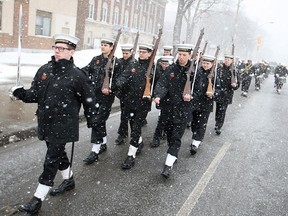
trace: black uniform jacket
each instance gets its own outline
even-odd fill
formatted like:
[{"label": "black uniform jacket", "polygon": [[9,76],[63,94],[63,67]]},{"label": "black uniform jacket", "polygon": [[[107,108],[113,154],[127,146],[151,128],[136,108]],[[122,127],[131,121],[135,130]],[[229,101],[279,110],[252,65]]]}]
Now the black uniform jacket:
[{"label": "black uniform jacket", "polygon": [[224,64],[225,65],[223,65],[217,69],[217,78],[216,93],[214,99],[217,102],[221,103],[232,104],[233,97],[234,93],[234,90],[236,90],[239,88],[240,84],[239,77],[238,78],[237,75],[236,71],[234,69],[233,72],[234,76],[237,77],[237,87],[235,87],[235,88],[231,86],[231,80],[232,76],[231,71],[231,67]]},{"label": "black uniform jacket", "polygon": [[[170,98],[170,103],[172,107],[172,115],[174,123],[178,123],[189,122],[191,119],[191,102],[187,102],[183,100],[183,96],[182,96],[185,85],[187,78],[187,74],[191,62],[189,61],[186,66],[180,66],[178,62],[172,64],[167,68],[166,68],[164,76],[160,77],[156,85],[155,91],[154,93],[155,97],[160,97],[160,105],[162,101],[168,93]],[[192,77],[189,78],[192,80]]]},{"label": "black uniform jacket", "polygon": [[[213,110],[213,99],[209,98],[206,94],[208,86],[208,78],[210,71],[211,70],[204,70],[203,67],[199,67],[197,71],[196,76],[192,97],[192,109],[194,110],[206,112],[212,112]],[[212,79],[212,83],[213,85],[213,81]]]},{"label": "black uniform jacket", "polygon": [[[138,61],[132,56],[129,57],[129,58],[125,60],[126,59],[120,58],[122,59],[118,59],[120,60],[121,70],[121,74],[124,73],[124,72],[129,65],[132,64],[136,63]],[[126,88],[120,89],[118,87],[116,95],[120,100],[123,100],[127,91],[128,91],[127,86]]]},{"label": "black uniform jacket", "polygon": [[39,68],[34,78],[30,89],[26,90],[24,97],[20,99],[28,103],[38,103],[38,108],[36,114],[38,118],[38,139],[50,142],[65,143],[79,140],[79,111],[81,107],[81,103],[83,103],[84,111],[87,121],[88,127],[91,127],[95,120],[94,115],[96,111],[95,102],[95,96],[91,87],[91,82],[83,72],[73,64],[73,58],[66,60],[63,59],[56,62],[54,56],[52,56],[52,60],[46,64]]},{"label": "black uniform jacket", "polygon": [[141,109],[146,111],[151,109],[151,101],[146,99],[143,99],[143,96],[146,84],[146,75],[145,77],[149,64],[149,60],[143,60],[139,59],[138,61],[128,65],[124,72],[121,75],[116,82],[118,86],[122,93],[124,102],[126,107],[133,110],[137,110]]},{"label": "black uniform jacket", "polygon": [[108,61],[108,58],[105,58],[103,54],[102,54],[92,58],[91,62],[86,66],[82,69],[89,77],[92,81],[93,86],[96,98],[96,102],[102,104],[109,104],[113,103],[115,97],[114,92],[117,92],[117,89],[115,83],[119,76],[121,71],[120,72],[121,68],[119,60],[120,59],[114,58],[113,62],[114,66],[113,74],[112,72],[112,68],[111,67],[109,71],[110,83],[111,81],[111,76],[113,76],[112,79],[112,83],[111,88],[112,92],[108,95],[103,94],[102,91],[102,86],[104,81],[105,75],[105,67]]}]

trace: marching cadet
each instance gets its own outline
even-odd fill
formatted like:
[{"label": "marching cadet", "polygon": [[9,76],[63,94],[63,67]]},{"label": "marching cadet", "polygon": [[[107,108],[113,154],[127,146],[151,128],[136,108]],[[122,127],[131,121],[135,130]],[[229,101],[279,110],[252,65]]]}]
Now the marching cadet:
[{"label": "marching cadet", "polygon": [[209,80],[208,79],[212,69],[214,63],[215,57],[208,55],[203,55],[201,59],[201,67],[197,69],[196,75],[193,92],[192,93],[192,120],[191,124],[192,138],[192,142],[190,151],[191,155],[196,154],[199,146],[204,138],[209,117],[210,113],[213,111],[213,93],[209,93],[207,92]]},{"label": "marching cadet", "polygon": [[[217,135],[221,135],[221,129],[224,123],[227,108],[229,104],[232,104],[233,99],[234,91],[238,89],[240,85],[240,82],[235,69],[233,66],[234,55],[225,54],[227,55],[224,55],[224,63],[222,66],[217,68],[217,75],[218,85],[216,85],[216,88],[214,100],[216,101],[215,124],[215,128],[214,128]],[[237,82],[233,82],[233,77],[238,77],[236,78]],[[232,75],[233,72],[233,76]]]},{"label": "marching cadet", "polygon": [[241,96],[246,97],[247,97],[248,92],[251,82],[252,78],[254,75],[255,68],[253,67],[252,60],[247,60],[247,63],[245,64],[245,68],[240,71],[241,73],[241,81],[242,79],[241,88],[241,92],[242,90]]},{"label": "marching cadet", "polygon": [[[178,54],[177,61],[169,66],[165,71],[165,75],[160,78],[156,85],[156,88],[154,93],[155,97],[154,101],[159,106],[168,93],[169,94],[171,106],[171,113],[167,119],[167,136],[168,148],[167,155],[165,163],[164,168],[161,174],[164,178],[169,178],[174,163],[177,159],[179,150],[181,145],[181,139],[185,131],[187,123],[191,118],[191,94],[182,95],[183,91],[187,78],[187,73],[189,69],[191,62],[191,52],[194,45],[188,44],[178,44],[177,47]],[[191,76],[189,80],[193,80]]]},{"label": "marching cadet", "polygon": [[96,98],[96,103],[97,111],[96,115],[97,121],[97,125],[92,128],[91,137],[92,149],[88,157],[83,160],[87,166],[88,165],[98,161],[98,155],[102,153],[108,149],[106,144],[107,140],[106,122],[110,114],[112,105],[114,101],[117,90],[115,83],[121,73],[120,70],[121,69],[119,60],[115,57],[113,57],[113,62],[112,66],[109,70],[109,76],[111,88],[107,94],[107,89],[102,89],[103,84],[105,76],[105,68],[108,61],[109,54],[110,54],[113,48],[114,40],[110,39],[101,39],[101,54],[92,58],[91,62],[86,66],[82,70],[86,72],[93,83],[93,86]]},{"label": "marching cadet", "polygon": [[[154,133],[153,140],[151,144],[151,147],[158,147],[160,144],[160,140],[162,137],[166,137],[166,124],[171,108],[170,103],[169,92],[161,101],[160,105],[156,106],[157,109],[160,109],[160,116],[159,114],[157,125]],[[173,61],[173,56],[163,56],[159,58],[159,64],[162,68],[157,69],[155,76],[154,83],[156,83],[156,85],[160,77],[165,76],[165,73],[167,68]]]},{"label": "marching cadet", "polygon": [[[120,106],[121,110],[120,123],[118,130],[118,136],[115,142],[116,145],[120,145],[124,143],[125,140],[128,136],[128,122],[129,114],[125,108],[125,103],[124,98],[126,97],[127,91],[124,90],[126,89],[122,89],[119,93]],[[133,56],[133,45],[131,44],[123,44],[121,47],[123,57],[121,59],[120,57],[121,69],[121,73],[123,73],[127,67],[131,64],[135,63],[137,61]]]},{"label": "marching cadet", "polygon": [[130,126],[131,126],[130,144],[127,157],[121,165],[122,169],[129,169],[133,167],[135,163],[136,154],[140,154],[143,147],[143,141],[141,135],[141,128],[146,117],[151,108],[151,100],[143,98],[143,96],[146,84],[146,77],[145,75],[149,66],[150,58],[153,49],[153,45],[147,44],[139,44],[139,57],[137,61],[129,65],[121,75],[117,81],[117,85],[121,91],[125,89],[125,97],[123,101],[129,115]]},{"label": "marching cadet", "polygon": [[84,113],[87,119],[87,123],[88,127],[92,127],[95,122],[95,115],[96,111],[95,102],[95,96],[90,81],[82,71],[74,65],[73,56],[79,39],[70,35],[60,34],[54,35],[55,43],[52,47],[55,53],[47,64],[40,67],[35,76],[29,90],[22,87],[14,87],[13,95],[26,103],[38,103],[38,108],[36,114],[38,118],[38,138],[46,142],[47,149],[44,164],[43,171],[38,180],[39,184],[33,197],[29,202],[19,207],[19,210],[31,214],[36,214],[40,209],[43,201],[51,188],[54,184],[54,180],[58,170],[60,170],[63,180],[61,184],[50,191],[50,195],[54,196],[76,188],[69,160],[66,153],[65,148],[67,142],[73,142],[72,147],[74,149],[74,142],[79,140],[79,112],[82,103],[84,108]]}]

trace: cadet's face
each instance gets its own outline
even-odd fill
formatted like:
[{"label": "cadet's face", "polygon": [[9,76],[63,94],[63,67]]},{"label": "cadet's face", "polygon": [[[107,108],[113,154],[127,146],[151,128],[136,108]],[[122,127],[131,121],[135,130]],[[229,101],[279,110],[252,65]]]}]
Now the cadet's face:
[{"label": "cadet's face", "polygon": [[206,61],[202,61],[202,68],[203,66],[204,70],[208,70],[212,68],[213,64],[212,62]]},{"label": "cadet's face", "polygon": [[185,66],[190,58],[191,58],[191,54],[188,52],[179,51],[178,54],[178,61],[181,66]]},{"label": "cadet's face", "polygon": [[144,60],[149,58],[151,54],[152,53],[150,53],[146,50],[139,50],[139,59]]},{"label": "cadet's face", "polygon": [[53,46],[53,48],[55,53],[54,56],[55,56],[55,60],[57,61],[61,59],[65,59],[70,60],[70,58],[74,55],[75,51],[75,50],[69,48],[67,44],[63,43],[58,43]]},{"label": "cadet's face", "polygon": [[161,62],[160,64],[163,70],[164,70],[169,66],[169,62]]},{"label": "cadet's face", "polygon": [[105,43],[101,43],[101,50],[102,54],[107,55],[109,55],[112,49],[113,49],[113,44],[112,46],[109,44]]},{"label": "cadet's face", "polygon": [[229,58],[225,58],[224,60],[224,64],[227,66],[230,66],[232,64],[233,60],[234,59]]},{"label": "cadet's face", "polygon": [[122,51],[123,59],[127,60],[131,55],[132,57],[132,52],[130,51]]},{"label": "cadet's face", "polygon": [[170,56],[171,55],[171,51],[165,50],[164,49],[163,56]]}]

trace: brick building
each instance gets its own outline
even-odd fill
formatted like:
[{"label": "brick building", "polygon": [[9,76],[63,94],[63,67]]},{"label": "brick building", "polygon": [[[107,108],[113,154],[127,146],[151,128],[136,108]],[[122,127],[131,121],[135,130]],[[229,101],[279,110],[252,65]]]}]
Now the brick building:
[{"label": "brick building", "polygon": [[122,28],[123,32],[120,38],[120,43],[133,43],[137,32],[140,32],[139,42],[144,42],[151,43],[154,37],[158,32],[159,27],[163,26],[165,11],[167,0],[60,0],[0,0],[0,51],[9,51],[14,50],[18,47],[19,17],[20,5],[22,5],[22,49],[45,50],[50,49],[52,42],[52,36],[56,33],[64,33],[74,35],[81,39],[78,49],[85,49],[94,48],[99,46],[101,38],[115,38],[118,28]]}]

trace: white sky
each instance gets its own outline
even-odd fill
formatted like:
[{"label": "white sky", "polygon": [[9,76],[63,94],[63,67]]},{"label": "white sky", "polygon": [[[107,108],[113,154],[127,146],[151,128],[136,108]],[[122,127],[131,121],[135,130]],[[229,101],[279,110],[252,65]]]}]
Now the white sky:
[{"label": "white sky", "polygon": [[[288,17],[288,0],[242,0],[240,6],[240,10],[245,11],[249,17],[250,17],[254,20],[259,24],[259,28],[264,29],[267,33],[266,37],[262,37],[262,41],[263,45],[260,51],[260,55],[266,58],[272,59],[278,62],[282,62],[288,64],[288,56],[287,52],[288,48],[288,23],[287,25]],[[266,51],[268,46],[272,53]],[[256,38],[258,33],[256,28],[255,32]],[[270,24],[271,21],[274,24]]]}]

